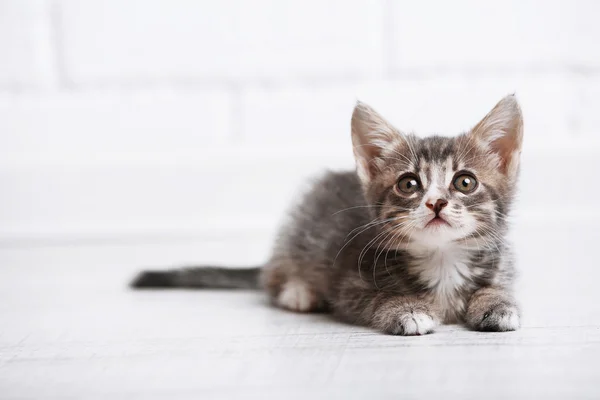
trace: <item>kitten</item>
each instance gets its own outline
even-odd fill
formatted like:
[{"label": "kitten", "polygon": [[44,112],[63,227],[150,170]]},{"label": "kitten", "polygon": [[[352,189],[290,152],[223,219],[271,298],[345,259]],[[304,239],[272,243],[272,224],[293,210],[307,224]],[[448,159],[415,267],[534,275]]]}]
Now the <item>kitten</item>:
[{"label": "kitten", "polygon": [[521,110],[514,96],[506,96],[471,131],[452,138],[436,136],[421,138],[398,131],[370,107],[359,102],[353,111],[351,128],[357,172],[330,172],[315,183],[312,189],[292,211],[277,238],[271,259],[263,266],[247,269],[230,269],[203,267],[143,272],[131,283],[134,288],[176,287],[263,288],[277,306],[296,312],[330,311],[338,318],[351,323],[368,326],[390,334],[419,335],[432,332],[439,323],[463,322],[472,329],[484,331],[510,331],[519,328],[520,313],[511,291],[514,275],[512,252],[506,240],[508,215],[516,188],[523,131]]}]

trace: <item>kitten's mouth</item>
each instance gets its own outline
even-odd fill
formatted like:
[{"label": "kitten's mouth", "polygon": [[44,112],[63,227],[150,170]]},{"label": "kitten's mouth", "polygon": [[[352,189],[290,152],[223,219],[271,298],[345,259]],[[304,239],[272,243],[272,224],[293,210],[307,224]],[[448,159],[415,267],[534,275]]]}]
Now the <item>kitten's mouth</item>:
[{"label": "kitten's mouth", "polygon": [[451,226],[447,221],[440,216],[438,215],[437,215],[431,219],[426,225],[426,227],[436,227],[445,225],[450,226]]}]

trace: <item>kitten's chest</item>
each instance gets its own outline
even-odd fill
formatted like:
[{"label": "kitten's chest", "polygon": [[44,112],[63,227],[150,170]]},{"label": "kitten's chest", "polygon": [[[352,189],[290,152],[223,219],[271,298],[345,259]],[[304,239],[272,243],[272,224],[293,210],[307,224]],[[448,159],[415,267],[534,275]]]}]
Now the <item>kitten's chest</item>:
[{"label": "kitten's chest", "polygon": [[466,308],[467,297],[472,288],[472,275],[469,254],[459,249],[437,249],[419,255],[411,268],[413,274],[417,276],[418,281],[426,287],[432,299],[440,309],[445,322],[455,322],[461,318]]}]

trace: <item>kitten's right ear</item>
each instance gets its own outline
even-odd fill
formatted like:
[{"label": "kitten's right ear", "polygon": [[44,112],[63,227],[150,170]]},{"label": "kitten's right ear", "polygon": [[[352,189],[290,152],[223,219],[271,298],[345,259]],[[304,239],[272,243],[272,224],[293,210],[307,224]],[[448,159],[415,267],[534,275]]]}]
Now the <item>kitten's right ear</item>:
[{"label": "kitten's right ear", "polygon": [[498,102],[494,108],[473,128],[470,134],[477,139],[485,149],[498,156],[498,166],[500,170],[510,176],[514,176],[518,171],[519,161],[523,138],[523,116],[515,95],[508,95]]},{"label": "kitten's right ear", "polygon": [[401,135],[394,127],[369,106],[359,101],[356,105],[352,115],[351,128],[354,153],[356,161],[358,175],[362,182],[368,184],[384,165],[384,161],[381,157],[384,149],[400,142]]}]

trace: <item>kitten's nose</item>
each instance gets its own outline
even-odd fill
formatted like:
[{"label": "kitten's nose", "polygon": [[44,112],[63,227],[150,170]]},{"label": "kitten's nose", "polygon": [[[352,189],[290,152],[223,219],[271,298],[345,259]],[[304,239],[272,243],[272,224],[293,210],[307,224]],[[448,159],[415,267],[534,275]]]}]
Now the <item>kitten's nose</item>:
[{"label": "kitten's nose", "polygon": [[426,206],[435,212],[437,216],[443,208],[447,206],[448,202],[447,200],[443,199],[437,199],[437,200],[434,205],[429,201],[426,202]]}]

